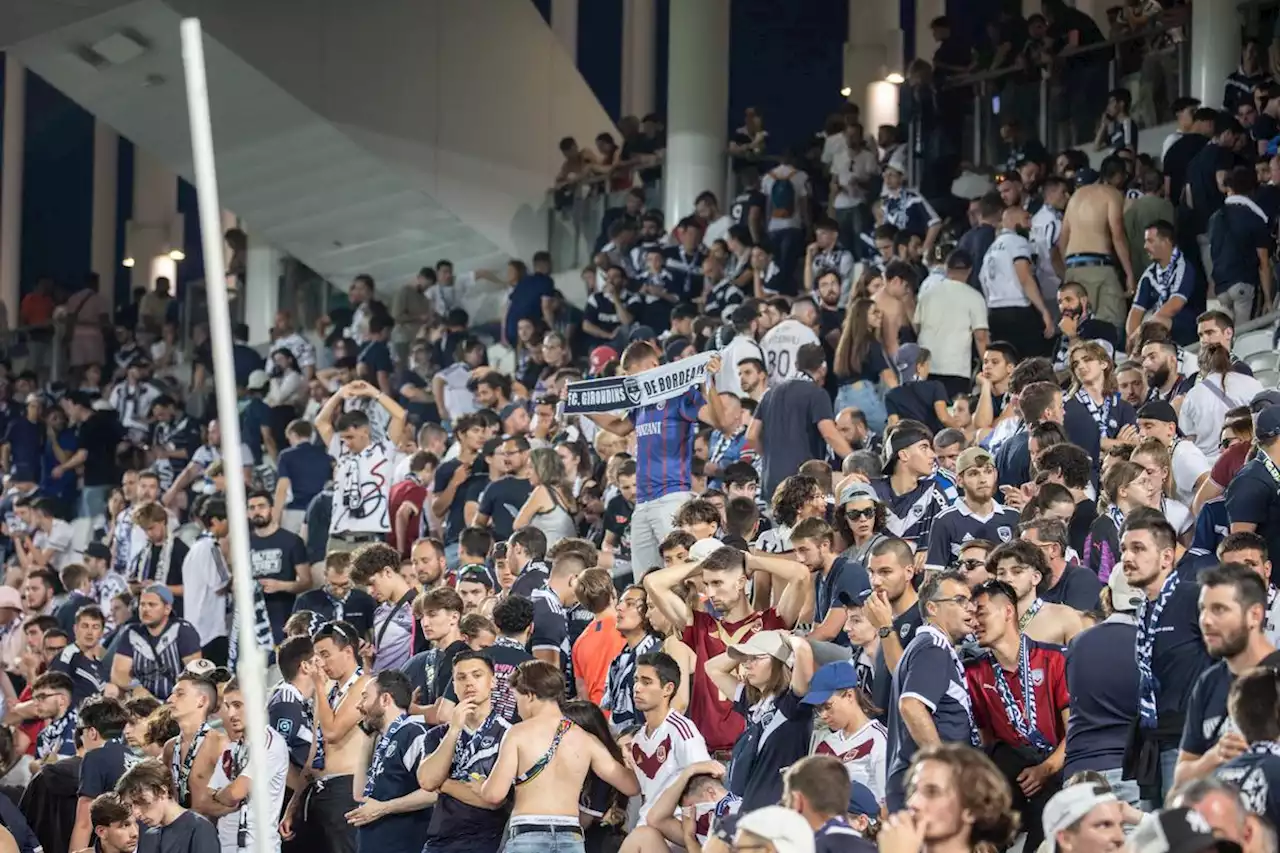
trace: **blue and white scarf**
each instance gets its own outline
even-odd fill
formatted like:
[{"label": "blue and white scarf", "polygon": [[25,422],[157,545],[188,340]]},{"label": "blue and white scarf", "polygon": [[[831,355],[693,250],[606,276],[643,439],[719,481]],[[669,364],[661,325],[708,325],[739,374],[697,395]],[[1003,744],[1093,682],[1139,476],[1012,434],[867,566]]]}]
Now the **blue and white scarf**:
[{"label": "blue and white scarf", "polygon": [[1119,393],[1115,392],[1105,395],[1101,407],[1096,404],[1086,389],[1080,388],[1076,394],[1076,399],[1084,405],[1097,426],[1101,437],[1106,438],[1110,437],[1110,429],[1112,421],[1111,414],[1114,407],[1118,407],[1121,401]]},{"label": "blue and white scarf", "polygon": [[[363,674],[363,667],[357,666],[356,670],[340,688],[336,682],[331,686],[326,699],[331,709],[336,711],[352,687]],[[316,749],[312,764],[313,769],[323,769],[325,764],[325,750],[322,729],[314,720],[314,709],[311,713],[312,728],[315,733]]]},{"label": "blue and white scarf", "polygon": [[1175,248],[1166,267],[1161,268],[1157,262],[1153,262],[1152,268],[1154,273],[1150,280],[1151,285],[1155,293],[1157,302],[1151,310],[1157,310],[1165,304],[1174,294],[1175,287],[1180,278],[1182,255],[1179,249]]},{"label": "blue and white scarf", "polygon": [[1037,726],[1035,685],[1032,683],[1029,656],[1029,645],[1025,636],[1021,636],[1019,647],[1018,675],[1025,705],[1025,710],[1019,706],[1013,695],[1003,668],[993,654],[989,654],[994,675],[995,684],[1008,720],[1018,734],[1040,753],[1046,754],[1052,751],[1053,747],[1039,730]]},{"label": "blue and white scarf", "polygon": [[964,709],[969,726],[971,745],[980,749],[982,745],[981,734],[978,729],[973,714],[972,703],[967,690],[967,681],[965,677],[963,664],[955,645],[948,636],[934,625],[927,623],[918,629],[915,635],[918,639],[923,633],[935,644],[947,650],[953,666],[953,679],[958,688],[954,693],[949,687],[947,693]]},{"label": "blue and white scarf", "polygon": [[364,788],[364,797],[372,796],[375,784],[382,772],[389,749],[394,737],[398,731],[409,719],[407,714],[403,713],[393,721],[388,729],[379,740],[372,758]]},{"label": "blue and white scarf", "polygon": [[[1177,587],[1178,582],[1176,573],[1171,572],[1162,585],[1153,606],[1145,597],[1139,606],[1135,655],[1140,677],[1139,696],[1140,726],[1145,729],[1155,729],[1158,723],[1157,693],[1159,689],[1159,683],[1154,674],[1153,665],[1155,634],[1164,609]],[[1151,618],[1147,618],[1149,605]]]}]

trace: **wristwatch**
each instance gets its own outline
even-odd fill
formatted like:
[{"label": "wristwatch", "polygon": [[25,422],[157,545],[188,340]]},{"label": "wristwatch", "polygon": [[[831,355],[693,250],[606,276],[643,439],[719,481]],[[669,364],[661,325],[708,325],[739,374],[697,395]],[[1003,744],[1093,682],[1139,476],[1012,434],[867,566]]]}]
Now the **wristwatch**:
[{"label": "wristwatch", "polygon": [[893,632],[892,626],[886,626],[878,629],[877,633],[879,638],[882,639],[886,638]]}]

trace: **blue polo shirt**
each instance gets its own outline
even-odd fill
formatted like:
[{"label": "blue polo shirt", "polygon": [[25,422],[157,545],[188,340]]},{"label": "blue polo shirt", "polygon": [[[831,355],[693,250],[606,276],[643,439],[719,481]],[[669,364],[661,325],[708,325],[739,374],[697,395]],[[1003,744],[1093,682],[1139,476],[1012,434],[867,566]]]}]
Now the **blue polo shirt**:
[{"label": "blue polo shirt", "polygon": [[[500,848],[509,813],[507,806],[490,809],[478,808],[462,802],[446,794],[440,794],[432,811],[425,849],[426,853],[494,853]],[[501,742],[513,724],[501,713],[493,712],[473,731],[462,730],[454,749],[448,778],[461,781],[487,777],[493,770]],[[448,726],[438,726],[441,741]]]},{"label": "blue polo shirt", "polygon": [[[417,773],[418,765],[425,756],[425,727],[418,717],[409,719],[395,731],[381,766],[370,766],[369,772],[372,783],[371,798],[380,802],[393,800],[418,790]],[[420,853],[431,813],[421,810],[397,814],[390,814],[357,829],[357,850],[361,853]]]},{"label": "blue polo shirt", "polygon": [[1243,283],[1258,287],[1261,282],[1258,250],[1270,250],[1273,241],[1266,215],[1252,200],[1242,196],[1230,196],[1219,210],[1209,220],[1209,237],[1214,279],[1225,289],[1236,283]]}]

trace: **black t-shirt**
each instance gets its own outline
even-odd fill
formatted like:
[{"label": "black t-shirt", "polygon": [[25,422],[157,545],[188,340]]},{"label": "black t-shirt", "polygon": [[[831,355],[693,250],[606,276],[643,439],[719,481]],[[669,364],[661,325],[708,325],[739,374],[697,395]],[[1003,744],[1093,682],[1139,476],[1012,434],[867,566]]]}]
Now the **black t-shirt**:
[{"label": "black t-shirt", "polygon": [[[115,486],[120,482],[120,474],[116,461],[115,447],[125,436],[115,411],[109,412],[96,411],[78,427],[76,437],[77,447],[89,450],[83,467],[84,487]],[[94,452],[108,447],[111,452]]]},{"label": "black t-shirt", "polygon": [[1183,135],[1172,144],[1162,161],[1164,175],[1169,179],[1170,185],[1168,198],[1177,206],[1182,206],[1182,190],[1187,178],[1187,171],[1191,162],[1209,142],[1209,137],[1194,132]]},{"label": "black t-shirt", "polygon": [[834,419],[831,396],[806,376],[783,382],[767,391],[758,406],[755,417],[763,425],[763,438],[767,444],[762,463],[762,494],[771,495],[782,480],[794,474],[806,460],[827,458],[827,445],[816,427],[821,421]]},{"label": "black t-shirt", "polygon": [[1261,282],[1259,250],[1269,250],[1274,242],[1269,223],[1247,206],[1224,203],[1221,209],[1211,217],[1209,224],[1209,235],[1214,279],[1225,284],[1243,283],[1258,287]]},{"label": "black t-shirt", "polygon": [[1047,602],[1065,605],[1079,611],[1088,611],[1097,609],[1099,602],[1099,595],[1103,585],[1096,573],[1077,564],[1069,563],[1066,567],[1061,578],[1056,585],[1042,593],[1040,597]]},{"label": "black t-shirt", "polygon": [[1272,477],[1260,458],[1255,458],[1245,464],[1227,487],[1226,494],[1227,513],[1232,523],[1251,523],[1256,525],[1256,532],[1266,539],[1269,553],[1280,554],[1280,482]]},{"label": "black t-shirt", "polygon": [[477,498],[479,512],[489,518],[495,539],[504,541],[512,535],[515,519],[523,505],[531,493],[533,488],[529,480],[508,475],[492,482],[476,481],[482,486]]},{"label": "black t-shirt", "polygon": [[[464,511],[469,488],[473,487],[473,481],[489,482],[487,473],[478,473],[474,470],[455,491],[454,496],[445,517],[445,535],[444,544],[449,545],[457,542],[463,529],[465,529]],[[434,493],[439,494],[447,490],[451,479],[461,462],[456,459],[442,463],[436,472],[434,480]]]},{"label": "black t-shirt", "polygon": [[[306,548],[302,539],[296,534],[284,529],[279,529],[267,536],[258,536],[251,531],[250,543],[251,568],[253,577],[258,580],[269,579],[290,582],[297,580],[297,566],[308,564]],[[288,592],[275,592],[264,595],[275,643],[284,642],[284,626],[293,611],[296,594]]]},{"label": "black t-shirt", "polygon": [[929,379],[919,381],[907,382],[889,390],[885,402],[887,413],[891,415],[897,415],[899,419],[909,419],[923,422],[935,434],[944,428],[935,411],[935,403],[940,401],[946,404],[948,400],[946,389],[940,381]]},{"label": "black t-shirt", "polygon": [[1075,510],[1068,526],[1068,543],[1079,554],[1083,555],[1085,550],[1085,543],[1094,521],[1097,517],[1097,507],[1096,502],[1086,499],[1076,504]]},{"label": "black t-shirt", "polygon": [[838,309],[832,310],[824,308],[819,308],[819,337],[825,342],[828,335],[842,328],[846,313],[844,309]]},{"label": "black t-shirt", "polygon": [[1206,230],[1210,216],[1221,208],[1224,202],[1224,195],[1217,184],[1217,173],[1221,171],[1230,171],[1235,163],[1235,158],[1231,151],[1210,140],[1192,159],[1187,167],[1186,180],[1194,207],[1189,212],[1192,224],[1199,229],[1198,233]]},{"label": "black t-shirt", "polygon": [[[1152,668],[1158,686],[1156,700],[1158,718],[1157,733],[1161,749],[1176,748],[1180,741],[1189,698],[1196,680],[1211,662],[1199,629],[1199,587],[1195,578],[1180,578],[1165,606],[1155,633]],[[1147,607],[1147,620],[1155,607]]]},{"label": "black t-shirt", "polygon": [[[1179,748],[1183,751],[1198,756],[1206,754],[1224,734],[1236,730],[1229,717],[1227,706],[1228,695],[1235,678],[1224,660],[1219,660],[1199,675],[1193,686],[1187,703],[1185,719]],[[1273,652],[1258,664],[1263,667],[1280,667],[1280,652]]]},{"label": "black t-shirt", "polygon": [[174,822],[160,829],[155,840],[156,847],[144,847],[143,838],[150,838],[153,834],[151,830],[140,836],[138,850],[147,853],[154,851],[161,853],[222,853],[216,829],[210,821],[193,811],[184,811]]},{"label": "black t-shirt", "polygon": [[504,637],[499,637],[492,646],[483,650],[493,663],[494,669],[494,684],[491,696],[493,708],[501,713],[508,719],[514,721],[518,719],[516,708],[515,693],[510,687],[510,681],[519,665],[534,658],[523,645]]},{"label": "black t-shirt", "polygon": [[468,644],[463,640],[459,640],[452,643],[440,651],[436,660],[436,666],[432,683],[432,696],[438,698],[442,697],[454,702],[458,700],[452,684],[452,666],[454,658],[459,654],[469,650]]},{"label": "black t-shirt", "polygon": [[789,687],[770,700],[771,709],[762,713],[754,713],[746,698],[745,687],[740,687],[733,707],[747,722],[746,730],[735,744],[725,787],[743,799],[741,812],[745,813],[779,802],[782,792],[782,778],[781,771],[807,755],[812,732],[814,706],[805,704]]},{"label": "black t-shirt", "polygon": [[298,596],[294,603],[293,612],[308,611],[317,615],[322,622],[341,620],[350,623],[357,631],[362,638],[371,636],[373,625],[373,619],[377,604],[370,594],[360,589],[351,589],[341,601],[334,599],[324,587],[308,591]]},{"label": "black t-shirt", "polygon": [[[618,543],[616,553],[617,558],[629,562],[631,558],[631,518],[634,511],[634,504],[630,503],[621,495],[616,495],[606,507],[603,518],[603,525],[605,532],[613,534]],[[645,569],[653,567],[641,567]]]},{"label": "black t-shirt", "polygon": [[127,770],[142,760],[142,756],[136,755],[118,739],[108,741],[99,748],[85,752],[80,771],[78,796],[92,799],[104,793],[114,791],[116,784]]}]

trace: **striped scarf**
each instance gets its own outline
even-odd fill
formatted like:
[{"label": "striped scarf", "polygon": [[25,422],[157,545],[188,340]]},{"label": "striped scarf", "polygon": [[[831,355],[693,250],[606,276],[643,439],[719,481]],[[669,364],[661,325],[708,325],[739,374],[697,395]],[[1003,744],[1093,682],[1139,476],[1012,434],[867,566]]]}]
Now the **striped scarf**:
[{"label": "striped scarf", "polygon": [[[258,647],[267,651],[269,659],[274,647],[274,641],[263,592],[259,583],[255,581],[252,583],[254,620],[253,631]],[[233,610],[229,642],[229,664],[233,672],[237,665],[239,650],[239,616],[238,611]]]}]

